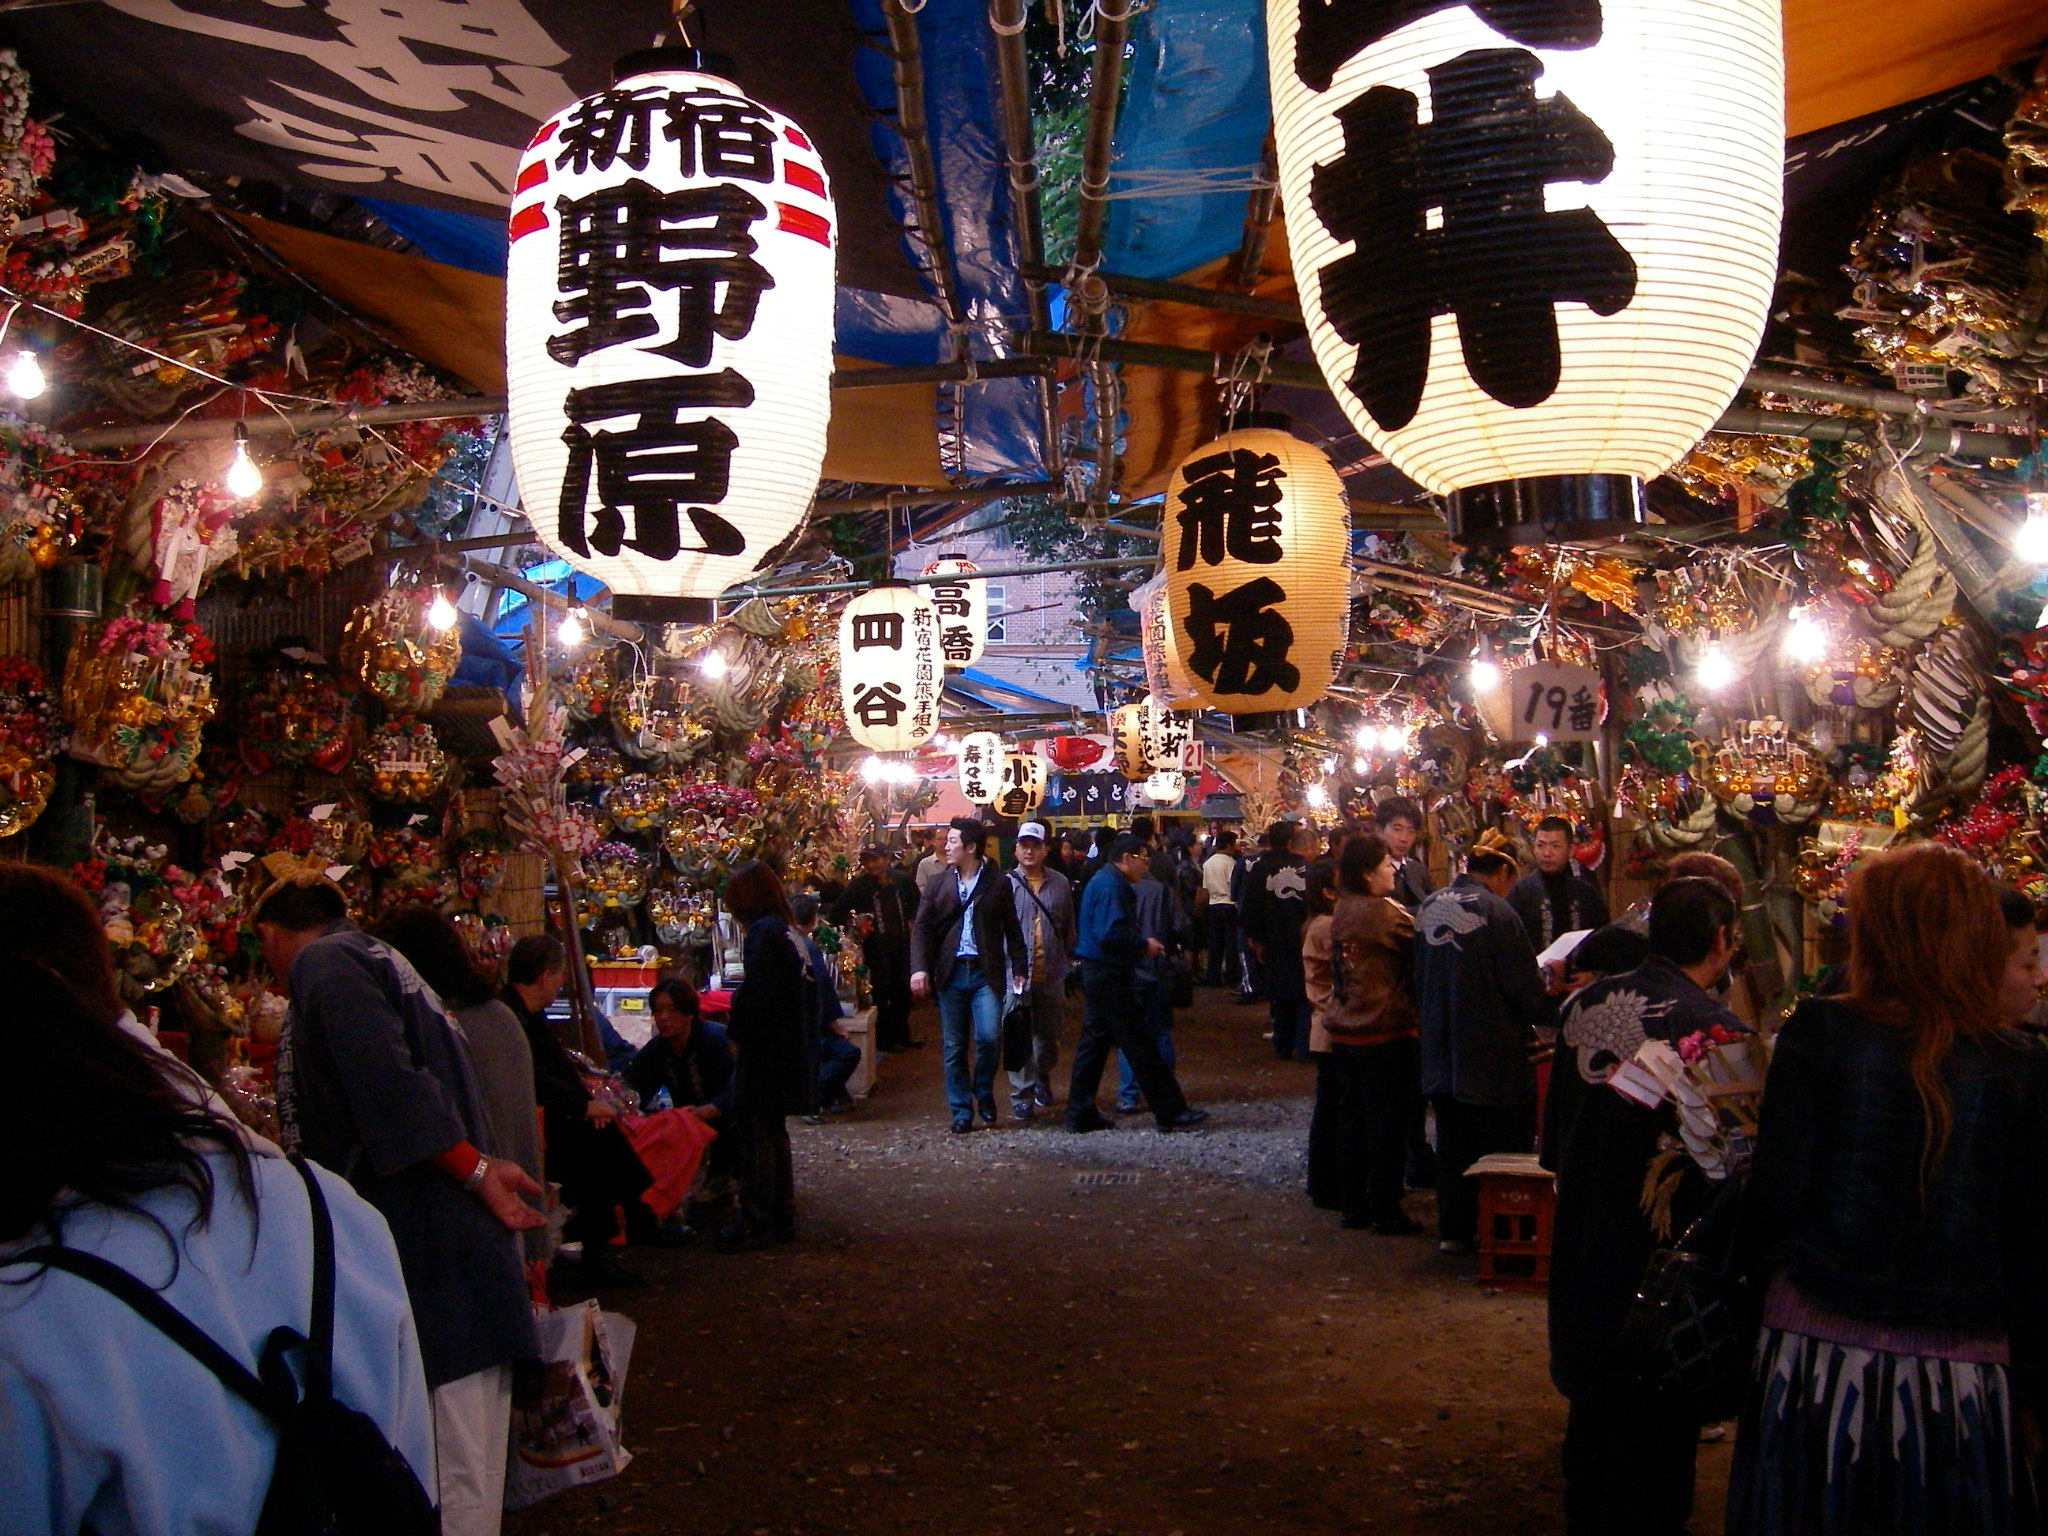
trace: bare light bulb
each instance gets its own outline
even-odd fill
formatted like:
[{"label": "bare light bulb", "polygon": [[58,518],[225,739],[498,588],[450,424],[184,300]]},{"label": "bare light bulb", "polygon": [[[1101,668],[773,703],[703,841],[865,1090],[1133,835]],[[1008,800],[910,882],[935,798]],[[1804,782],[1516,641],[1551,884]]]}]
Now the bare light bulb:
[{"label": "bare light bulb", "polygon": [[729,664],[724,654],[716,649],[705,653],[698,663],[699,674],[708,680],[720,680],[728,674]]},{"label": "bare light bulb", "polygon": [[1381,747],[1389,753],[1405,754],[1408,746],[1407,732],[1403,727],[1396,725],[1389,725],[1381,733]]},{"label": "bare light bulb", "polygon": [[1534,736],[1533,747],[1539,751],[1547,747],[1550,743],[1547,733],[1539,732]]},{"label": "bare light bulb", "polygon": [[871,785],[881,782],[887,773],[887,766],[878,756],[870,755],[861,762],[859,771],[864,781]]},{"label": "bare light bulb", "polygon": [[426,621],[433,629],[445,631],[455,626],[459,618],[458,610],[443,591],[437,591],[435,597],[427,612]]},{"label": "bare light bulb", "polygon": [[2039,566],[2048,566],[2048,492],[2032,491],[2026,497],[2026,517],[2013,541],[2014,552],[2020,560]]},{"label": "bare light bulb", "polygon": [[1700,685],[1708,691],[1717,692],[1735,682],[1735,665],[1719,644],[1707,647],[1696,668],[1696,678]]},{"label": "bare light bulb", "polygon": [[1379,730],[1368,722],[1358,727],[1354,738],[1357,746],[1369,752],[1378,746],[1380,739]]},{"label": "bare light bulb", "polygon": [[24,400],[36,399],[46,389],[46,379],[36,354],[24,348],[17,356],[6,376],[7,387],[17,397]]},{"label": "bare light bulb", "polygon": [[1352,769],[1355,774],[1362,776],[1370,772],[1371,768],[1370,762],[1364,756],[1357,756],[1352,761]]},{"label": "bare light bulb", "polygon": [[1307,787],[1303,798],[1311,808],[1318,810],[1328,809],[1330,798],[1327,790],[1321,783]]},{"label": "bare light bulb", "polygon": [[1497,687],[1502,679],[1501,669],[1488,652],[1483,650],[1470,662],[1469,679],[1474,690],[1481,693],[1488,692]]},{"label": "bare light bulb", "polygon": [[249,455],[247,428],[238,423],[236,427],[233,457],[224,477],[225,488],[236,498],[246,500],[252,498],[262,491],[264,482],[261,470]]},{"label": "bare light bulb", "polygon": [[1828,647],[1827,633],[1810,607],[1802,605],[1794,609],[1783,647],[1785,655],[1795,663],[1809,665],[1820,661],[1826,656]]},{"label": "bare light bulb", "polygon": [[582,644],[586,638],[587,630],[580,616],[580,610],[571,610],[560,622],[556,631],[557,640],[566,648],[573,648]]}]

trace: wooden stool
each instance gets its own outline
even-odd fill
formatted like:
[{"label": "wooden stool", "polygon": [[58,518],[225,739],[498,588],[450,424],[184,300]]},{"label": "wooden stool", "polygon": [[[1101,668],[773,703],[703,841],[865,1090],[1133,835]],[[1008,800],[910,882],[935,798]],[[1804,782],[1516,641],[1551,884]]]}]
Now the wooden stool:
[{"label": "wooden stool", "polygon": [[1553,1179],[1533,1154],[1493,1154],[1474,1163],[1465,1176],[1478,1180],[1478,1280],[1504,1289],[1541,1292],[1547,1289],[1555,1198]]}]

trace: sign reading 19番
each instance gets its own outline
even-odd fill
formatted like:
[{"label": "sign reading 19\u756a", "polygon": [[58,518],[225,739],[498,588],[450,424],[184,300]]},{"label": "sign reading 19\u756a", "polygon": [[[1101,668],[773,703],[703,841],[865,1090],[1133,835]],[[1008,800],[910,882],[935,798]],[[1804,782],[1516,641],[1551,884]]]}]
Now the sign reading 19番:
[{"label": "sign reading 19\u756a", "polygon": [[1509,673],[1503,682],[1507,731],[1502,733],[1516,742],[1533,742],[1540,736],[1553,741],[1598,741],[1605,708],[1598,672],[1595,668],[1547,662],[1537,662]]}]

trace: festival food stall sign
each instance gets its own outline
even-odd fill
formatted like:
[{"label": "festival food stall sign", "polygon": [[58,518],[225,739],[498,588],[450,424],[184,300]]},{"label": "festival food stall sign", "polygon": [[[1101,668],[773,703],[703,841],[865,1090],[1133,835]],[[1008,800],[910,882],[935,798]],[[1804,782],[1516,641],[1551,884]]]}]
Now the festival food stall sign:
[{"label": "festival food stall sign", "polygon": [[905,584],[890,584],[855,595],[842,611],[839,633],[841,700],[848,731],[858,742],[876,752],[908,751],[924,746],[938,730],[941,667],[938,659],[936,614],[924,593]]},{"label": "festival food stall sign", "polygon": [[1335,676],[1349,627],[1349,509],[1342,482],[1326,455],[1283,430],[1284,417],[1242,415],[1220,438],[1195,450],[1175,469],[1167,490],[1163,547],[1169,639],[1167,672],[1175,652],[1190,676],[1196,704],[1237,714],[1297,709],[1320,699]]},{"label": "festival food stall sign", "polygon": [[1494,687],[1483,692],[1477,703],[1491,731],[1503,741],[1534,743],[1540,739],[1549,743],[1599,741],[1606,710],[1600,676],[1596,668],[1542,661],[1507,671]]},{"label": "festival food stall sign", "polygon": [[537,536],[559,555],[612,588],[615,617],[662,621],[706,621],[720,592],[769,563],[803,521],[818,482],[831,406],[835,216],[820,157],[797,124],[746,97],[695,50],[655,49],[626,57],[614,88],[582,99],[544,124],[520,163],[509,226],[507,329],[510,429],[515,470]]},{"label": "festival food stall sign", "polygon": [[1755,355],[1775,282],[1784,152],[1782,28],[1778,0],[1545,0],[1519,5],[1417,0],[1395,6],[1266,0],[1275,139],[1293,264],[1315,359],[1351,421],[1403,472],[1433,492],[1449,493],[1452,538],[1519,544],[1613,532],[1641,519],[1641,486],[1692,448],[1734,396]]},{"label": "festival food stall sign", "polygon": [[1043,809],[1047,816],[1097,821],[1106,816],[1128,814],[1131,809],[1131,782],[1124,774],[1109,772],[1054,774],[1047,784]]}]

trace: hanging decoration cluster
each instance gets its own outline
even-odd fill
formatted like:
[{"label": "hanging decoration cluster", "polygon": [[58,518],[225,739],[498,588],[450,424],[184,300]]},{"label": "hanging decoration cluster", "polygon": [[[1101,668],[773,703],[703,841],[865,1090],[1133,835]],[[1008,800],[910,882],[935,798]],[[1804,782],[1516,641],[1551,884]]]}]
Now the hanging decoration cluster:
[{"label": "hanging decoration cluster", "polygon": [[663,621],[708,619],[711,599],[762,566],[801,524],[817,485],[830,409],[836,220],[819,152],[795,122],[749,99],[694,50],[654,49],[623,59],[615,86],[581,100],[544,124],[521,160],[510,214],[507,301],[509,413],[515,471],[538,536],[560,555],[612,588],[615,616]]}]

